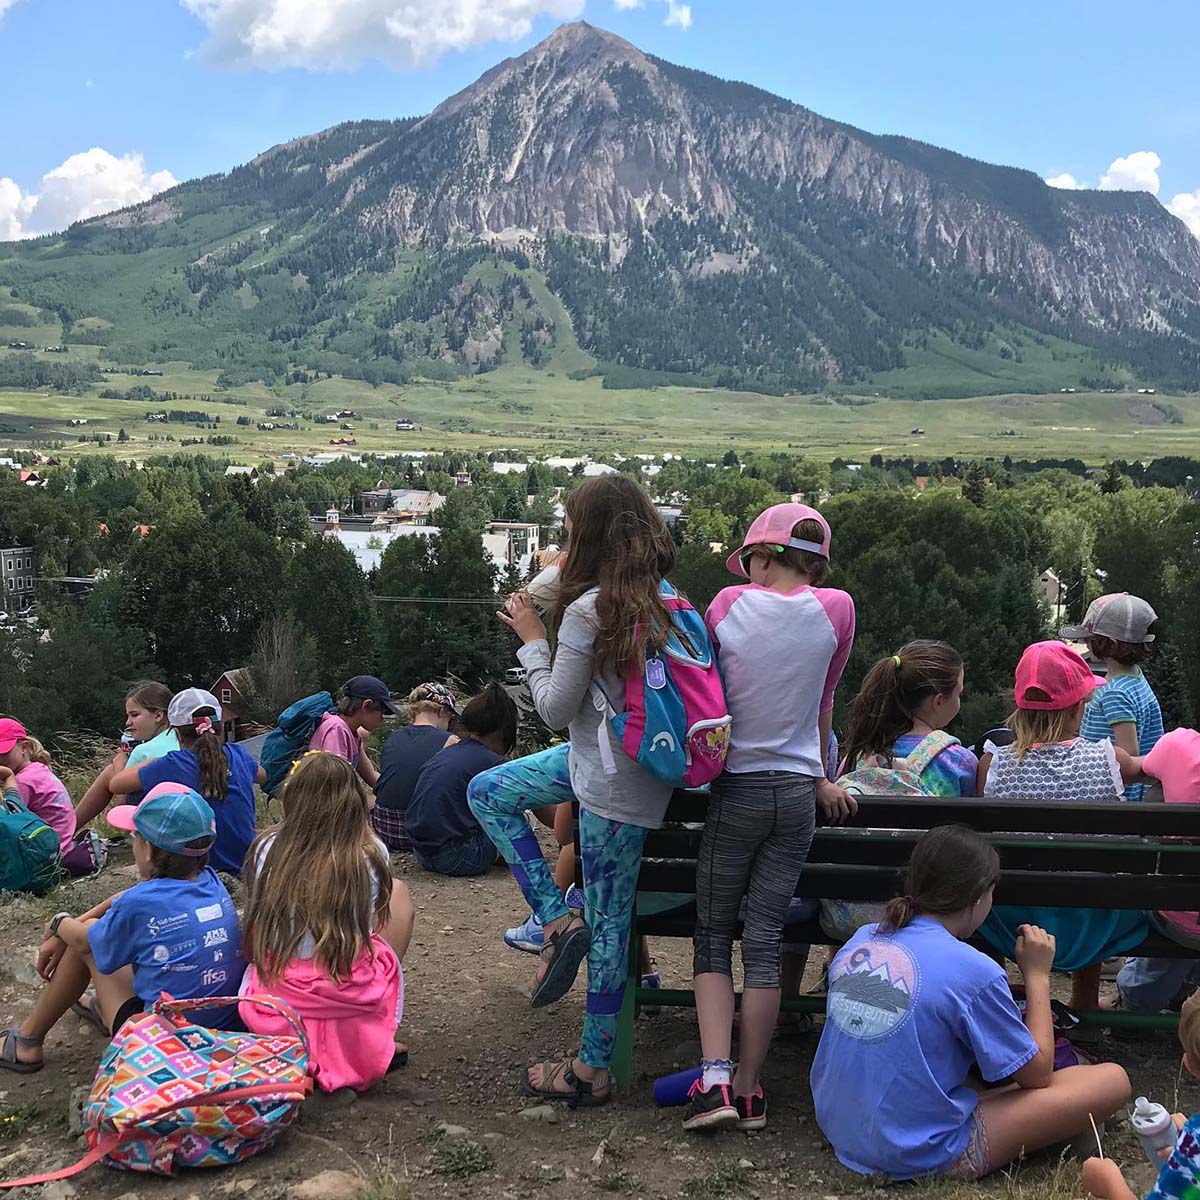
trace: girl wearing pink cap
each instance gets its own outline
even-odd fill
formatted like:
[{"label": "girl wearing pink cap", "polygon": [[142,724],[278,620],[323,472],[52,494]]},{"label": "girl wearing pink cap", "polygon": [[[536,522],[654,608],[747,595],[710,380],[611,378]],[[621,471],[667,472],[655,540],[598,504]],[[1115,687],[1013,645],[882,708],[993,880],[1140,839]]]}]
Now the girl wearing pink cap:
[{"label": "girl wearing pink cap", "polygon": [[[1049,802],[1070,801],[1089,803],[1123,800],[1125,786],[1139,777],[1139,765],[1110,741],[1089,742],[1079,736],[1085,708],[1094,690],[1103,684],[1079,654],[1057,640],[1029,645],[1017,666],[1015,682],[1016,709],[1007,722],[1016,737],[1011,745],[998,748],[988,742],[981,769],[986,772],[984,796]],[[1056,938],[1055,970],[1072,972],[1072,1007],[1084,1010],[1098,1009],[1101,966],[1104,959],[1123,954],[1143,940],[1147,931],[1146,914],[1135,911],[1004,906],[995,909],[979,933],[999,952],[1010,956],[1021,924],[1034,924],[1046,929]]]},{"label": "girl wearing pink cap", "polygon": [[20,721],[4,717],[0,722],[0,768],[12,773],[14,783],[24,805],[58,834],[63,854],[67,854],[73,846],[76,824],[75,811],[66,787],[51,769],[51,759],[40,742],[28,733]]},{"label": "girl wearing pink cap", "polygon": [[[834,693],[852,647],[855,623],[854,603],[846,592],[822,587],[829,571],[830,528],[819,512],[801,504],[781,504],[764,511],[752,524],[740,549],[728,558],[728,570],[748,582],[722,590],[707,611],[706,622],[717,647],[733,727],[725,772],[713,784],[697,868],[697,918],[694,940],[695,990],[702,1048],[702,1077],[694,1088],[684,1127],[694,1131],[735,1125],[746,1131],[766,1127],[766,1102],[759,1077],[780,1011],[782,930],[814,834],[816,806],[835,823],[854,810],[854,800],[825,778],[825,751],[831,730]],[[735,1074],[730,1060],[734,998],[730,951],[743,898],[746,904],[742,949],[744,984],[740,1031],[740,1061]]]}]

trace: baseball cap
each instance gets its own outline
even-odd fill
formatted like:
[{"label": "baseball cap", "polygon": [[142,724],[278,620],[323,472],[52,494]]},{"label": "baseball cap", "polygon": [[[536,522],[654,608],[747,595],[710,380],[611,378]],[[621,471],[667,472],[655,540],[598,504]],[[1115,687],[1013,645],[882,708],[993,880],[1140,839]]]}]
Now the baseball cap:
[{"label": "baseball cap", "polygon": [[[193,857],[200,857],[208,852],[216,836],[215,814],[209,804],[195,791],[183,785],[165,782],[152,788],[140,805],[124,805],[113,808],[107,814],[108,823],[116,828],[136,832],[152,845],[167,852]],[[198,848],[188,844],[204,840],[208,843]]]},{"label": "baseball cap", "polygon": [[[831,534],[828,522],[816,509],[802,504],[788,503],[769,507],[755,519],[746,534],[741,547],[726,559],[726,565],[730,573],[748,579],[748,575],[740,559],[747,549],[766,544],[800,549],[829,558]],[[791,534],[795,525],[804,520],[815,520],[820,526],[824,535],[819,543],[795,538]]]},{"label": "baseball cap", "polygon": [[1144,773],[1160,781],[1163,788],[1164,799],[1169,803],[1200,803],[1200,732],[1191,729],[1179,728],[1163,735],[1149,753],[1141,759]]},{"label": "baseball cap", "polygon": [[2,718],[0,722],[0,754],[7,754],[21,740],[28,736],[26,730],[20,722],[12,718]]},{"label": "baseball cap", "polygon": [[[1015,672],[1015,700],[1017,708],[1027,710],[1056,711],[1071,708],[1105,682],[1095,675],[1080,654],[1058,641],[1044,641],[1029,646],[1022,655]],[[1042,693],[1046,697],[1029,695],[1030,691]]]},{"label": "baseball cap", "polygon": [[184,727],[192,724],[196,711],[207,707],[213,710],[212,720],[219,722],[222,716],[221,704],[213,694],[203,689],[195,688],[188,688],[172,697],[168,709],[168,723],[174,727]]},{"label": "baseball cap", "polygon": [[410,703],[425,701],[436,704],[453,712],[457,712],[457,704],[455,695],[450,689],[439,683],[431,681],[417,686],[410,694],[408,699]]},{"label": "baseball cap", "polygon": [[357,675],[348,680],[343,688],[344,695],[354,699],[370,700],[379,704],[385,711],[397,716],[399,711],[392,699],[389,689],[379,678],[369,675]]},{"label": "baseball cap", "polygon": [[1149,643],[1155,641],[1155,635],[1149,633],[1149,628],[1157,619],[1157,614],[1150,604],[1142,598],[1123,592],[1101,596],[1090,605],[1081,625],[1068,627],[1060,631],[1060,637],[1072,641],[1081,641],[1098,636],[1129,644]]}]

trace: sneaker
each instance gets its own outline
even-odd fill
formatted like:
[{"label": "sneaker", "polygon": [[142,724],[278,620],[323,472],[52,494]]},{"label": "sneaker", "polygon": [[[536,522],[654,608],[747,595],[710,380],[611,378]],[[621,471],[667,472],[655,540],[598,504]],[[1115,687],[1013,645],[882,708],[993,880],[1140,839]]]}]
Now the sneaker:
[{"label": "sneaker", "polygon": [[735,1096],[735,1103],[738,1116],[737,1129],[747,1132],[763,1130],[767,1124],[767,1103],[761,1086],[754,1096]]},{"label": "sneaker", "polygon": [[736,1125],[739,1120],[738,1110],[734,1105],[729,1084],[717,1084],[706,1090],[702,1088],[702,1080],[697,1080],[692,1086],[689,1095],[690,1100],[688,1113],[683,1122],[684,1130],[707,1132]]},{"label": "sneaker", "polygon": [[[656,970],[641,977],[640,983],[642,988],[655,989],[661,989],[662,985],[661,974]],[[643,1004],[640,1011],[648,1017],[657,1016],[661,1011],[661,1007],[656,1005],[647,1005]]]},{"label": "sneaker", "polygon": [[542,950],[544,939],[543,924],[532,911],[529,916],[523,924],[505,931],[503,938],[505,944],[512,948],[528,953],[539,954]]},{"label": "sneaker", "polygon": [[582,913],[586,910],[586,901],[584,892],[578,885],[572,884],[568,889],[564,897],[568,909]]}]

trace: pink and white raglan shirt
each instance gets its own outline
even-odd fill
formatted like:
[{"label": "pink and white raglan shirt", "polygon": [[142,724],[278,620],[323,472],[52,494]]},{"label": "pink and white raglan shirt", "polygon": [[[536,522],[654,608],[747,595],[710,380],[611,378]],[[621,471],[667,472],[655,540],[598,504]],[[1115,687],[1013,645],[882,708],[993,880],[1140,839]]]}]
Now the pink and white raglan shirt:
[{"label": "pink and white raglan shirt", "polygon": [[819,733],[819,716],[833,708],[835,690],[846,665],[856,631],[853,598],[842,590],[804,586],[791,593],[779,593],[754,583],[729,587],[720,592],[706,612],[705,622],[716,644],[732,725],[732,739],[725,770],[737,774],[762,771],[784,771],[821,779],[825,775],[824,752]]},{"label": "pink and white raglan shirt", "polygon": [[17,791],[26,807],[54,830],[60,838],[60,844],[64,853],[72,848],[76,826],[74,807],[65,786],[49,768],[39,761],[32,761],[14,775]]}]

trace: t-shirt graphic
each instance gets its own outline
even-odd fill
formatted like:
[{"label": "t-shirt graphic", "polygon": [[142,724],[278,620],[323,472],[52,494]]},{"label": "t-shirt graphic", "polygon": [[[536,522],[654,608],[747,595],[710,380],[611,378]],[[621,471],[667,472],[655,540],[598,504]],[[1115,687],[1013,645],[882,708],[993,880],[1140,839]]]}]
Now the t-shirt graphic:
[{"label": "t-shirt graphic", "polygon": [[1174,1150],[1162,1167],[1155,1186],[1145,1200],[1200,1200],[1200,1116],[1193,1116],[1188,1120],[1180,1134]]},{"label": "t-shirt graphic", "polygon": [[830,972],[827,1007],[829,1017],[849,1036],[859,1039],[874,1039],[888,1036],[909,1016],[919,980],[918,967],[905,947],[893,941],[872,941],[858,947],[835,962]]}]

